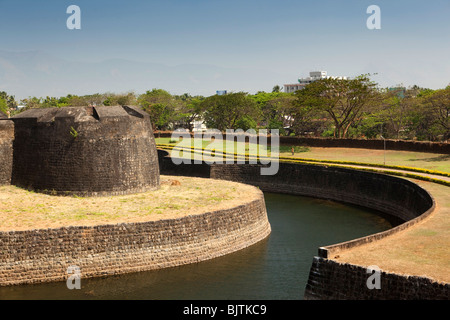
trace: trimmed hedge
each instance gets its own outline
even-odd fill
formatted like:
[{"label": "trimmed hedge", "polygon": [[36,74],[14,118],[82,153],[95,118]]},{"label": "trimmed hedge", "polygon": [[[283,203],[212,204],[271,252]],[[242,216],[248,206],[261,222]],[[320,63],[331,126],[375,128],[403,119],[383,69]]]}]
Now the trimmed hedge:
[{"label": "trimmed hedge", "polygon": [[[286,162],[293,162],[297,161],[301,162],[320,163],[324,163],[352,165],[356,165],[374,167],[392,169],[417,172],[422,173],[450,177],[450,173],[434,170],[425,169],[413,167],[401,166],[379,164],[375,164],[359,162],[349,161],[331,160],[311,159],[307,158],[287,157],[281,157],[283,156],[277,158]],[[214,149],[190,147],[182,147],[166,144],[157,144],[157,146],[172,150],[174,148],[182,150],[189,149],[194,150],[194,153],[200,153],[195,150],[202,150],[202,155],[204,150],[205,151],[221,153],[224,155],[231,154],[221,151],[217,151]],[[245,159],[253,158],[276,159],[267,156],[263,156],[247,154],[243,154],[233,153],[236,158],[242,157],[241,158],[245,157]]]},{"label": "trimmed hedge", "polygon": [[[381,150],[384,150],[384,140],[378,139],[343,139],[329,138],[309,137],[287,136],[280,136],[280,145],[287,145],[306,146],[315,147],[326,147],[349,148],[357,148]],[[417,141],[386,139],[386,147],[388,150],[411,151],[444,154],[450,154],[450,143],[441,142]],[[155,137],[172,137],[172,131],[155,131],[154,133]],[[193,132],[189,134],[193,137]]]}]

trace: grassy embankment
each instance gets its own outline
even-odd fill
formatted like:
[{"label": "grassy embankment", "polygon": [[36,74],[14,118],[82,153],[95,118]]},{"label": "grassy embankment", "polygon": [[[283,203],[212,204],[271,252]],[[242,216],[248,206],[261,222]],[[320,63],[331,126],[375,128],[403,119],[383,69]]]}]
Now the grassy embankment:
[{"label": "grassy embankment", "polygon": [[[254,199],[255,195],[259,190],[253,187],[226,181],[219,183],[213,180],[197,178],[161,176],[161,188],[155,191],[119,196],[92,197],[58,196],[37,193],[13,186],[0,186],[0,231],[56,228],[64,226],[94,225],[139,222],[153,220],[177,218],[189,214],[196,214],[233,207],[245,203],[250,199]],[[173,180],[179,182],[172,184]]]}]

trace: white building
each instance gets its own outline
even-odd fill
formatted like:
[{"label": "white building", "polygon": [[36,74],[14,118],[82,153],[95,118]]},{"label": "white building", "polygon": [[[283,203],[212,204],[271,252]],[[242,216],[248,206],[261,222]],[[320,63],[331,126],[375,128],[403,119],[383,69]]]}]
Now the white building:
[{"label": "white building", "polygon": [[192,131],[195,132],[203,132],[207,130],[207,128],[203,120],[197,120],[192,122],[191,123],[192,127]]},{"label": "white building", "polygon": [[307,84],[303,84],[298,83],[294,84],[284,84],[284,89],[285,93],[292,93],[299,90],[303,89],[306,85]]},{"label": "white building", "polygon": [[335,77],[329,76],[327,75],[327,71],[311,71],[309,77],[303,78],[298,79],[298,83],[292,84],[286,84],[284,85],[284,89],[286,93],[291,93],[302,89],[308,84],[318,80],[331,78],[334,79],[338,79],[347,80],[347,77]]}]

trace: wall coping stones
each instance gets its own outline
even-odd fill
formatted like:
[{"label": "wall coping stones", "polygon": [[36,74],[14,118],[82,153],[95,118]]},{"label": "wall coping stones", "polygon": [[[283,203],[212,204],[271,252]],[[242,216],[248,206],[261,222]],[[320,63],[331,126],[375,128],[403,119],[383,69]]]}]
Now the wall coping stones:
[{"label": "wall coping stones", "polygon": [[[353,169],[328,167],[322,164],[294,164],[280,163],[279,175],[263,177],[259,175],[261,165],[208,165],[204,163],[202,165],[190,166],[189,171],[190,175],[195,175],[194,167],[199,175],[204,175],[207,169],[211,178],[242,182],[260,187],[262,191],[280,193],[304,195],[365,206],[401,218],[404,222],[396,227],[382,232],[357,239],[319,248],[318,256],[314,258],[304,299],[450,299],[450,285],[439,283],[425,277],[407,276],[384,272],[384,278],[389,284],[389,290],[380,290],[376,293],[368,294],[365,285],[361,279],[367,280],[366,268],[350,264],[341,264],[328,258],[335,253],[389,236],[400,231],[405,230],[431,216],[436,208],[435,200],[427,191],[412,181],[379,173],[365,172]],[[166,173],[183,175],[183,168],[174,168],[165,152],[159,152],[161,171]],[[376,190],[371,189],[372,184],[377,184]],[[358,290],[348,289],[358,287]]]},{"label": "wall coping stones", "polygon": [[83,196],[120,195],[159,189],[159,168],[156,147],[149,115],[136,106],[96,106],[94,107],[74,107],[35,109],[29,109],[11,118],[15,125],[13,147],[12,177],[11,183],[20,187],[44,193],[63,195],[73,194]]},{"label": "wall coping stones", "polygon": [[123,223],[89,226],[69,226],[53,229],[40,229],[21,231],[10,231],[0,232],[0,286],[15,285],[68,280],[67,268],[71,265],[80,266],[82,279],[86,278],[151,270],[182,265],[207,260],[237,251],[252,245],[268,237],[271,231],[267,215],[263,193],[259,191],[250,199],[231,208],[205,212],[201,214],[187,215],[179,218],[131,223]]}]

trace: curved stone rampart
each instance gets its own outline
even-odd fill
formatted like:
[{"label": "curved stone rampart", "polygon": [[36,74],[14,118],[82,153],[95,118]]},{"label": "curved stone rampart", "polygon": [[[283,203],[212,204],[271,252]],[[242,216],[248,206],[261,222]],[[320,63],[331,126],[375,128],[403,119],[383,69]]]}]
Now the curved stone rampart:
[{"label": "curved stone rampart", "polygon": [[391,176],[349,169],[316,165],[284,163],[280,163],[279,172],[273,176],[264,176],[260,174],[261,165],[211,165],[211,178],[231,180],[258,186],[262,191],[307,196],[332,200],[366,207],[395,218],[394,220],[404,222],[397,227],[376,234],[335,245],[319,248],[319,255],[324,258],[328,258],[342,250],[344,250],[383,238],[389,235],[405,229],[422,220],[432,213],[435,206],[433,198],[423,189],[411,181]]},{"label": "curved stone rampart", "polygon": [[305,292],[304,298],[308,300],[431,300],[450,300],[450,285],[445,283],[436,282],[426,277],[416,276],[408,276],[387,272],[380,270],[379,279],[379,289],[375,288],[369,289],[367,282],[373,273],[368,272],[368,268],[352,264],[344,263],[340,263],[336,261],[319,257],[314,257],[310,272],[308,281]]},{"label": "curved stone rampart", "polygon": [[15,135],[13,145],[13,157],[12,184],[21,187],[41,192],[56,194],[74,194],[84,196],[128,194],[156,189],[159,185],[159,169],[156,149],[149,116],[137,107],[119,106],[109,106],[107,107],[73,107],[38,109],[30,109],[11,118],[15,125]]},{"label": "curved stone rampart", "polygon": [[369,276],[366,269],[355,265],[341,264],[329,259],[340,251],[378,240],[400,231],[404,230],[428,217],[435,210],[435,201],[428,192],[416,184],[408,180],[387,175],[322,165],[280,163],[278,173],[273,176],[264,176],[260,174],[261,165],[216,164],[209,166],[205,163],[193,165],[183,165],[175,166],[164,151],[159,151],[161,170],[166,174],[182,174],[184,167],[191,176],[197,172],[204,176],[207,170],[211,178],[236,181],[257,186],[263,191],[299,195],[327,199],[363,206],[397,218],[404,223],[386,231],[342,243],[319,248],[318,257],[314,258],[305,294],[305,299],[450,299],[450,286],[422,277],[411,277],[383,272],[382,290],[370,290],[365,282]]},{"label": "curved stone rampart", "polygon": [[240,205],[227,209],[186,216],[175,219],[108,225],[71,227],[52,229],[0,232],[0,286],[56,281],[65,281],[70,275],[67,271],[69,266],[76,266],[80,268],[81,278],[85,278],[165,268],[207,260],[240,250],[266,238],[271,233],[263,195],[260,191],[255,197]]}]

